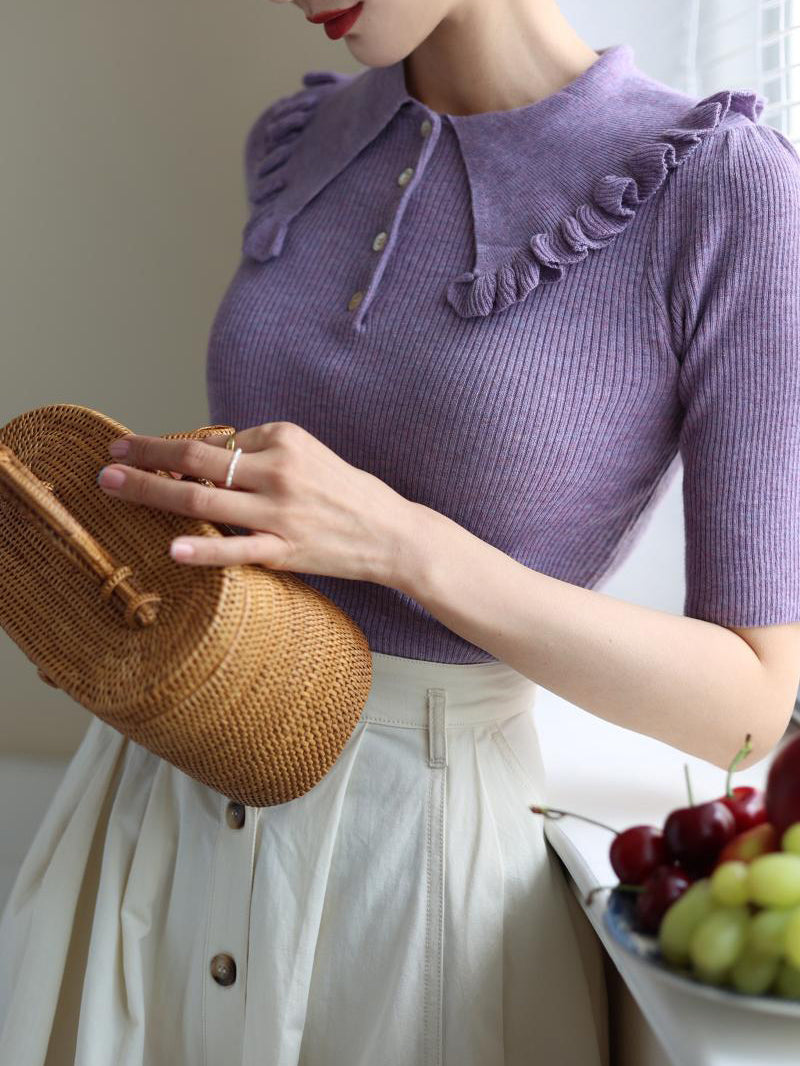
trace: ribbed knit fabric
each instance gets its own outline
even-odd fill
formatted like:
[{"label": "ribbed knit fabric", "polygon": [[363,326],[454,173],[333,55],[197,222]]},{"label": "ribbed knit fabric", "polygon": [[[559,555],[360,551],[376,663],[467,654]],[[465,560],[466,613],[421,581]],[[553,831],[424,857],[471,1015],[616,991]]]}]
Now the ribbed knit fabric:
[{"label": "ribbed knit fabric", "polygon": [[[787,138],[760,120],[765,100],[752,90],[721,90],[698,101],[640,72],[628,44],[601,49],[598,59],[571,83],[541,101],[506,111],[459,116],[435,113],[407,92],[403,61],[357,73],[309,71],[300,90],[269,104],[249,129],[243,156],[250,215],[243,233],[242,257],[213,321],[206,364],[210,419],[240,428],[278,419],[298,422],[351,464],[375,474],[404,496],[438,510],[526,566],[586,588],[596,587],[620,566],[682,461],[686,538],[685,614],[726,625],[761,625],[800,621],[800,158]],[[352,615],[376,652],[461,664],[493,658],[445,627],[409,596],[377,584],[299,573]]]}]

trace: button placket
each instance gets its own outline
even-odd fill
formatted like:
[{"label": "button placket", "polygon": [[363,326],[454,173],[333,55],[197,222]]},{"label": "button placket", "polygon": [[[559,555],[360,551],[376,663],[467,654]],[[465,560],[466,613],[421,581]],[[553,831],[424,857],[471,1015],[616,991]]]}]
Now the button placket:
[{"label": "button placket", "polygon": [[428,791],[428,820],[426,837],[428,844],[427,868],[426,959],[424,980],[425,1004],[423,1023],[424,1052],[422,1061],[425,1066],[441,1066],[443,1059],[443,995],[445,886],[448,747],[447,728],[447,689],[438,687],[427,688],[428,730],[428,765],[432,768]]},{"label": "button placket", "polygon": [[[418,125],[418,134],[424,142],[415,166],[408,165],[397,175],[396,183],[403,191],[396,207],[392,226],[388,230],[381,230],[373,238],[371,248],[375,251],[382,251],[391,244],[391,231],[398,228],[407,204],[409,196],[416,182],[420,179],[438,138],[441,126],[441,120],[437,118],[433,121],[426,117]],[[387,255],[381,255],[367,284],[351,294],[347,306],[348,311],[353,313],[353,328],[360,331],[363,327],[365,315],[380,282],[387,259]]]},{"label": "button placket", "polygon": [[212,865],[212,884],[206,940],[203,1009],[204,1038],[208,1063],[241,1059],[245,1019],[245,1000],[256,829],[261,810],[221,796],[220,817]]}]

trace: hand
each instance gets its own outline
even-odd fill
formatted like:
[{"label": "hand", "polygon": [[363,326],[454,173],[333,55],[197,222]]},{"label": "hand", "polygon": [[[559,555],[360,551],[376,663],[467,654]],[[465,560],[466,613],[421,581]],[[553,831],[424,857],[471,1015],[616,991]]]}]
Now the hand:
[{"label": "hand", "polygon": [[[414,537],[416,505],[370,473],[350,465],[305,429],[292,422],[271,422],[236,432],[236,444],[243,449],[235,468],[232,488],[223,487],[233,451],[224,448],[225,438],[177,439],[132,435],[119,438],[130,446],[124,458],[103,469],[123,472],[125,481],[114,489],[98,482],[103,491],[126,500],[202,520],[253,529],[246,536],[182,536],[171,543],[171,554],[178,561],[201,565],[231,565],[256,562],[273,569],[370,581],[393,587]],[[212,480],[215,487],[159,476],[155,469]],[[190,557],[179,556],[174,548],[185,544],[194,549]]]}]

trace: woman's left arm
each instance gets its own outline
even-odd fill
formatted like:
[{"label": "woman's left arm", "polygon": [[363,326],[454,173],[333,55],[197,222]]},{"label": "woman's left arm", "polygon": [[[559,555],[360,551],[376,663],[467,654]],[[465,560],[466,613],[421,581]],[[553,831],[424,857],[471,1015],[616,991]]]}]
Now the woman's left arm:
[{"label": "woman's left arm", "polygon": [[416,503],[391,584],[415,599],[445,626],[559,696],[601,718],[655,738],[726,769],[750,732],[754,751],[738,765],[741,769],[764,758],[781,739],[792,711],[800,677],[800,623],[759,627],[729,627],[629,603],[595,590],[586,589],[530,569],[435,510]]}]

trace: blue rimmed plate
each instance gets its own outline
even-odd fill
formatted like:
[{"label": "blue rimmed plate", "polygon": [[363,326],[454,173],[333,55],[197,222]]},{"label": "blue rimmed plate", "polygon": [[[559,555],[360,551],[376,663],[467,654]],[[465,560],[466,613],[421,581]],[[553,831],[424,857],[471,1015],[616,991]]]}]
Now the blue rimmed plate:
[{"label": "blue rimmed plate", "polygon": [[763,1013],[780,1015],[800,1019],[800,1001],[784,999],[771,995],[749,995],[738,992],[735,988],[705,984],[694,977],[690,971],[667,963],[662,957],[656,936],[639,933],[634,926],[635,893],[612,890],[609,894],[603,914],[603,924],[615,942],[636,958],[648,964],[654,976],[670,985],[725,1005],[756,1010]]}]

